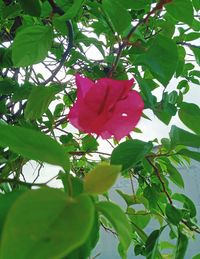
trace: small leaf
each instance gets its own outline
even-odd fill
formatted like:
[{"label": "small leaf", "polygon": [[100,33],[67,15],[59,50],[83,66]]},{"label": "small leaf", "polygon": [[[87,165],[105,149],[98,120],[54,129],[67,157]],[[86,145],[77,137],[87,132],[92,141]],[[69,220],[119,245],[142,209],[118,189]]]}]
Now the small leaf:
[{"label": "small leaf", "polygon": [[191,46],[191,49],[193,52],[197,63],[200,67],[200,49],[198,48],[192,48]]},{"label": "small leaf", "polygon": [[197,105],[192,103],[188,103],[184,102],[183,104],[182,102],[179,112],[179,117],[184,124],[194,132],[199,135],[200,135],[200,123],[199,125],[200,117],[200,109]]},{"label": "small leaf", "polygon": [[176,259],[184,258],[188,244],[188,238],[183,234],[179,231],[178,239],[176,247],[175,258]]},{"label": "small leaf", "polygon": [[53,189],[40,189],[38,190],[31,190],[20,196],[10,210],[6,221],[2,238],[0,253],[0,258],[41,258],[45,259],[52,258],[63,258],[76,248],[84,244],[88,238],[94,222],[94,207],[90,198],[86,195],[81,195],[76,198],[68,198],[65,193],[59,190]]},{"label": "small leaf", "polygon": [[170,204],[167,204],[165,212],[166,212],[166,215],[169,220],[172,224],[177,225],[179,224],[182,218],[182,214],[180,210],[177,209],[177,208]]},{"label": "small leaf", "polygon": [[197,152],[185,149],[180,149],[182,150],[178,151],[178,155],[179,154],[192,158],[191,159],[197,160],[196,161],[200,162],[200,152]]},{"label": "small leaf", "polygon": [[82,147],[83,151],[88,152],[94,151],[97,150],[98,145],[99,145],[96,139],[93,137],[89,135],[85,136],[82,140]]},{"label": "small leaf", "polygon": [[195,205],[191,199],[185,195],[184,194],[176,193],[174,195],[173,193],[172,199],[179,201],[183,203],[184,207],[185,208],[190,211],[190,216],[191,218],[195,217],[197,213]]},{"label": "small leaf", "polygon": [[19,2],[21,6],[25,13],[30,15],[33,16],[39,17],[41,13],[41,5],[40,0],[28,0],[30,1],[24,0],[19,0]]},{"label": "small leaf", "polygon": [[189,25],[193,25],[192,24],[194,17],[193,8],[192,4],[190,0],[183,0],[185,1],[179,0],[174,0],[169,3],[165,5],[165,7],[168,13],[174,18],[178,21],[180,21],[185,23]]},{"label": "small leaf", "polygon": [[111,202],[104,201],[97,203],[97,208],[110,222],[112,224],[118,235],[120,242],[122,245],[125,251],[127,250],[131,242],[131,226],[128,220],[128,219],[120,207]]},{"label": "small leaf", "polygon": [[5,147],[9,147],[13,151],[24,156],[25,157],[30,159],[37,160],[45,162],[52,164],[61,166],[67,170],[69,169],[69,159],[62,146],[59,145],[56,141],[45,135],[39,132],[32,130],[16,126],[4,125],[0,125],[0,146]]},{"label": "small leaf", "polygon": [[122,170],[125,170],[135,165],[145,157],[145,155],[149,153],[149,152],[152,148],[153,147],[151,142],[145,142],[138,140],[128,140],[118,145],[113,151],[111,157],[111,164],[120,165],[122,165]]},{"label": "small leaf", "polygon": [[146,245],[145,243],[146,249],[146,258],[149,259],[154,259],[159,257],[156,257],[158,253],[158,243],[159,237],[164,228],[163,226],[162,228],[158,230],[154,230],[149,236],[146,241]]},{"label": "small leaf", "polygon": [[115,182],[120,172],[121,168],[121,166],[111,165],[103,163],[94,168],[92,171],[87,174],[86,175],[84,179],[84,188],[87,193],[91,193],[102,194],[109,190]]},{"label": "small leaf", "polygon": [[28,120],[32,120],[41,118],[41,117],[46,110],[47,110],[50,103],[53,99],[56,93],[57,93],[57,89],[53,87],[45,87],[39,86],[41,87],[34,87],[31,92],[29,96],[25,110],[25,118]]},{"label": "small leaf", "polygon": [[61,16],[57,18],[56,19],[60,21],[64,21],[69,20],[77,16],[78,13],[81,8],[82,4],[83,4],[84,0],[74,0],[72,6],[68,8],[66,12]]},{"label": "small leaf", "polygon": [[140,211],[135,211],[134,209],[130,208],[128,208],[127,211],[127,213],[132,223],[133,223],[138,227],[144,229],[149,223],[151,219],[151,214],[146,211],[138,210]]},{"label": "small leaf", "polygon": [[196,135],[182,129],[175,126],[172,126],[170,133],[171,142],[172,146],[181,145],[183,145],[191,147],[200,147],[200,136]]},{"label": "small leaf", "polygon": [[19,31],[16,36],[12,45],[12,59],[15,66],[18,67],[22,66],[23,67],[39,63],[40,62],[47,56],[49,50],[50,50],[52,43],[53,32],[51,27],[47,26],[33,25],[34,26],[29,26],[24,28],[20,30]]},{"label": "small leaf", "polygon": [[183,188],[184,188],[184,181],[182,176],[180,172],[172,165],[168,159],[166,159],[167,163],[166,162],[167,171],[169,175],[170,180],[178,186],[178,187]]}]

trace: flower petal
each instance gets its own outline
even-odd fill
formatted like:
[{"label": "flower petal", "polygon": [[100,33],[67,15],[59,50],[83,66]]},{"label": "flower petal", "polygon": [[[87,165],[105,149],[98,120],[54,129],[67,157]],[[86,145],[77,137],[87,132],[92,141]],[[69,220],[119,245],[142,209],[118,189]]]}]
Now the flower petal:
[{"label": "flower petal", "polygon": [[76,84],[78,89],[77,92],[77,99],[82,98],[84,98],[88,91],[94,86],[94,82],[91,80],[87,78],[85,78],[81,76],[79,75],[81,74],[76,74],[75,78],[76,80]]},{"label": "flower petal", "polygon": [[116,102],[121,99],[125,98],[128,93],[133,85],[134,81],[134,79],[128,80],[115,80],[108,78],[102,78],[97,81],[96,86],[99,87],[103,88],[107,88],[107,93],[106,97],[104,101],[104,110],[107,111],[113,108]]},{"label": "flower petal", "polygon": [[114,136],[116,140],[119,140],[125,136],[127,136],[134,128],[138,122],[142,114],[142,111],[144,107],[144,104],[142,99],[138,92],[134,91],[130,91],[126,99],[119,101],[116,105],[111,118],[104,126],[100,135],[104,138],[104,139],[109,137]]}]

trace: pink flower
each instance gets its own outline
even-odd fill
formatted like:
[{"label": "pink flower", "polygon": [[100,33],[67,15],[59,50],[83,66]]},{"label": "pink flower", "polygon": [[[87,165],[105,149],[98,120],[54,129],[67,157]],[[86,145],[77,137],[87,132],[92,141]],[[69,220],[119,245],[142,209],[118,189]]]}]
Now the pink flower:
[{"label": "pink flower", "polygon": [[107,139],[114,136],[116,140],[119,140],[130,133],[136,126],[141,116],[144,105],[143,101],[139,93],[131,89],[135,79],[127,80],[115,80],[108,78],[102,78],[94,82],[87,78],[83,78],[78,74],[76,75],[77,93],[77,99],[69,113],[68,118],[72,125],[84,132],[89,134],[94,133],[100,136],[104,139]]}]

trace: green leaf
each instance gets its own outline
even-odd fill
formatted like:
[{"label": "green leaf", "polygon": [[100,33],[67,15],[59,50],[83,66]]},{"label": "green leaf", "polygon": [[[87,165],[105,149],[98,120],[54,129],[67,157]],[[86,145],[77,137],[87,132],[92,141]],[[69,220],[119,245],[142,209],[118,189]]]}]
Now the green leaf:
[{"label": "green leaf", "polygon": [[0,81],[0,95],[8,95],[6,94],[10,95],[14,92],[18,90],[19,86],[17,82],[9,78],[6,78]]},{"label": "green leaf", "polygon": [[185,149],[180,149],[182,150],[178,151],[178,154],[180,154],[191,158],[199,162],[200,162],[200,152],[197,152]]},{"label": "green leaf", "polygon": [[84,0],[74,0],[72,5],[70,5],[72,6],[68,8],[64,15],[60,16],[61,17],[56,18],[57,20],[64,21],[69,20],[77,16],[78,13],[81,8],[82,4],[83,4]]},{"label": "green leaf", "polygon": [[87,174],[86,175],[84,179],[84,188],[87,193],[103,194],[104,193],[110,189],[115,182],[120,172],[121,168],[121,166],[111,165],[104,163],[100,163],[102,164],[97,165],[92,171]]},{"label": "green leaf", "polygon": [[128,208],[127,211],[127,213],[131,221],[132,222],[140,228],[144,229],[149,223],[151,219],[151,214],[146,211],[140,210],[136,211],[132,208]]},{"label": "green leaf", "polygon": [[143,196],[135,195],[131,194],[133,195],[129,195],[125,193],[120,190],[117,189],[116,192],[123,198],[126,203],[128,207],[134,204],[143,204],[145,208],[148,208],[149,204],[147,199]]},{"label": "green leaf", "polygon": [[200,4],[199,0],[192,0],[192,2],[194,7],[197,11],[200,10]]},{"label": "green leaf", "polygon": [[191,33],[186,34],[184,38],[185,41],[191,41],[196,40],[200,38],[200,33],[195,32],[191,32]]},{"label": "green leaf", "polygon": [[127,250],[131,242],[131,226],[125,214],[120,207],[111,202],[105,201],[101,201],[103,202],[100,202],[96,205],[99,212],[107,218],[110,222],[116,231],[118,235],[120,242],[122,245],[125,251]]},{"label": "green leaf", "polygon": [[13,17],[21,15],[21,7],[18,3],[13,3],[11,6],[11,4],[9,5],[5,5],[1,6],[1,10],[2,18],[4,19],[9,18],[13,18]]},{"label": "green leaf", "polygon": [[174,195],[173,193],[172,199],[182,202],[184,206],[184,208],[188,209],[190,212],[190,214],[191,218],[195,217],[197,213],[195,205],[191,199],[185,195],[184,194],[176,193]]},{"label": "green leaf", "polygon": [[189,128],[194,132],[199,135],[200,135],[200,123],[199,125],[200,117],[200,109],[197,105],[192,103],[188,103],[184,102],[183,104],[182,102],[179,112],[179,117],[182,122]]},{"label": "green leaf", "polygon": [[24,191],[20,191],[18,190],[5,194],[0,194],[0,237],[2,232],[4,224],[5,221],[9,211],[14,202],[16,201],[18,197],[20,197]]},{"label": "green leaf", "polygon": [[120,3],[124,5],[127,9],[137,10],[146,9],[144,8],[151,4],[151,0],[133,0],[135,1],[129,0],[125,0],[127,1],[122,0],[118,0]]},{"label": "green leaf", "polygon": [[89,235],[89,237],[85,243],[80,247],[74,251],[69,254],[65,259],[81,259],[90,258],[89,255],[90,257],[91,252],[96,245],[97,242],[99,238],[99,230],[100,226],[98,216],[99,215],[95,215],[95,218],[93,226],[91,231]]},{"label": "green leaf", "polygon": [[159,257],[157,257],[158,253],[158,243],[159,237],[164,228],[163,226],[162,228],[158,230],[154,230],[149,236],[146,241],[145,248],[146,246],[146,258],[149,259],[155,259]]},{"label": "green leaf", "polygon": [[83,244],[88,238],[92,228],[94,220],[94,207],[90,198],[86,195],[81,195],[76,198],[72,198],[66,197],[66,194],[59,190],[53,189],[40,189],[38,190],[31,190],[20,196],[10,210],[5,225],[2,239],[0,252],[1,258],[41,258],[45,259],[52,258],[63,258],[73,250]]},{"label": "green leaf", "polygon": [[178,240],[176,246],[175,259],[177,259],[184,258],[188,244],[188,238],[183,234],[179,231]]},{"label": "green leaf", "polygon": [[142,98],[144,101],[146,109],[147,108],[152,108],[152,110],[155,106],[157,100],[155,96],[151,93],[152,89],[150,87],[150,83],[154,82],[153,81],[149,79],[148,81],[148,79],[146,80],[142,78],[138,77],[136,77],[136,79],[139,84],[141,91]]},{"label": "green leaf", "polygon": [[9,147],[13,151],[24,156],[24,157],[35,160],[38,160],[52,164],[61,166],[67,170],[69,169],[69,159],[62,146],[59,145],[56,141],[45,135],[39,132],[32,130],[16,126],[4,125],[0,125],[0,146],[5,147]]},{"label": "green leaf", "polygon": [[150,142],[145,142],[138,140],[128,140],[118,145],[113,151],[111,157],[111,164],[120,165],[122,165],[122,170],[125,170],[135,165],[145,157],[145,155],[149,153],[152,148],[152,143]]},{"label": "green leaf", "polygon": [[49,50],[50,50],[52,43],[53,32],[51,27],[47,26],[33,25],[34,26],[29,26],[24,28],[20,30],[19,31],[16,36],[12,45],[12,59],[15,66],[18,67],[23,66],[21,67],[27,66],[41,62],[47,55]]},{"label": "green leaf", "polygon": [[182,214],[181,211],[172,205],[171,204],[167,204],[166,209],[165,208],[166,215],[168,219],[172,224],[177,225],[179,224],[182,218]]},{"label": "green leaf", "polygon": [[183,0],[185,1],[179,0],[174,0],[167,4],[165,4],[165,7],[168,13],[174,18],[178,21],[184,22],[185,23],[189,25],[192,25],[194,17],[193,8],[192,4],[190,0]]},{"label": "green leaf", "polygon": [[137,55],[135,62],[136,64],[141,65],[146,65],[150,70],[157,80],[158,79],[163,85],[167,85],[174,74],[177,66],[178,60],[178,54],[177,47],[174,41],[171,39],[161,35],[160,35],[155,38],[150,46],[147,50],[145,54]]},{"label": "green leaf", "polygon": [[192,259],[200,259],[200,253],[192,257]]},{"label": "green leaf", "polygon": [[13,67],[12,57],[10,56],[12,56],[12,52],[11,48],[0,48],[0,68],[8,68]]},{"label": "green leaf", "polygon": [[171,142],[172,146],[181,145],[183,145],[191,147],[200,147],[200,136],[196,135],[182,129],[175,126],[172,126],[170,133]]},{"label": "green leaf", "polygon": [[45,87],[42,86],[38,87],[34,87],[31,92],[29,96],[25,110],[25,118],[28,120],[32,120],[41,118],[41,117],[48,108],[49,104],[50,104],[54,97],[57,92],[57,89],[53,87]]},{"label": "green leaf", "polygon": [[98,145],[99,145],[96,139],[93,137],[89,135],[85,136],[82,140],[82,147],[83,151],[88,152],[94,151],[97,150]]},{"label": "green leaf", "polygon": [[184,188],[184,181],[182,176],[180,172],[170,163],[169,159],[165,159],[166,163],[167,171],[169,175],[170,180],[178,186],[178,187],[183,188]]},{"label": "green leaf", "polygon": [[41,14],[41,5],[40,0],[19,0],[19,2],[21,6],[25,13],[30,15],[33,16],[39,17]]},{"label": "green leaf", "polygon": [[83,180],[68,173],[60,172],[58,176],[58,179],[61,179],[62,182],[64,187],[65,192],[69,195],[75,197],[83,193],[84,188],[83,184]]},{"label": "green leaf", "polygon": [[[130,26],[131,26],[131,17],[129,13],[123,6],[120,2],[116,0],[112,1],[108,0],[103,0],[103,9],[104,11],[108,16],[115,31],[121,34]],[[120,16],[120,20],[119,18]]]}]

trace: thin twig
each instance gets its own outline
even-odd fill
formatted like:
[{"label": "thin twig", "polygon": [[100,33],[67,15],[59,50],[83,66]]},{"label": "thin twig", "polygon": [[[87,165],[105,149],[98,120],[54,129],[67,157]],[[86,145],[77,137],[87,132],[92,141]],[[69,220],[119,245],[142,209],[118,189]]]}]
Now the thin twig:
[{"label": "thin twig", "polygon": [[166,195],[170,204],[172,205],[173,203],[171,198],[169,194],[166,189],[165,184],[162,178],[158,169],[151,160],[152,159],[146,158],[149,163],[153,168],[156,174],[156,175],[160,182],[162,186],[163,190],[163,191]]},{"label": "thin twig", "polygon": [[[68,46],[66,50],[65,50],[61,59],[58,65],[52,73],[52,74],[48,79],[43,82],[43,84],[47,84],[53,80],[53,79],[57,74],[60,70],[64,64],[70,52],[73,47],[73,27],[71,21],[67,20],[66,23],[66,24],[68,31]],[[52,8],[53,12],[59,14],[60,16],[64,15],[65,12],[58,6],[55,4],[53,0],[48,0],[48,1]]]}]

